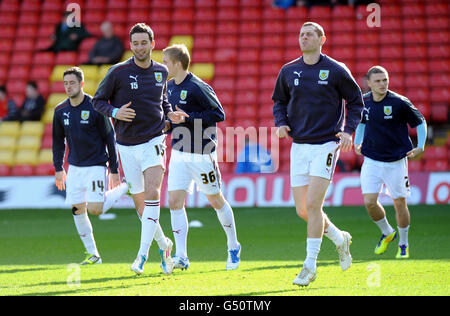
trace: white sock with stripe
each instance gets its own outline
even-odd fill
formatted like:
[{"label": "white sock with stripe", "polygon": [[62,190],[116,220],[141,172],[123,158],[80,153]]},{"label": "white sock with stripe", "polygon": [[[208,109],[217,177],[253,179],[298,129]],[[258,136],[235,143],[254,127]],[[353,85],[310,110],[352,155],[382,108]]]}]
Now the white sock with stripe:
[{"label": "white sock with stripe", "polygon": [[145,200],[145,207],[142,215],[141,222],[141,237],[140,248],[138,254],[140,256],[144,255],[148,258],[149,249],[154,238],[157,227],[159,223],[160,209],[160,204],[159,200]]},{"label": "white sock with stripe", "polygon": [[175,242],[176,246],[176,256],[183,258],[187,258],[187,238],[189,227],[187,216],[185,208],[178,210],[170,210],[171,216],[171,224]]},{"label": "white sock with stripe", "polygon": [[88,253],[93,255],[100,256],[97,249],[95,239],[94,239],[92,226],[88,216],[87,212],[77,215],[73,215],[74,220],[78,233],[85,248]]}]

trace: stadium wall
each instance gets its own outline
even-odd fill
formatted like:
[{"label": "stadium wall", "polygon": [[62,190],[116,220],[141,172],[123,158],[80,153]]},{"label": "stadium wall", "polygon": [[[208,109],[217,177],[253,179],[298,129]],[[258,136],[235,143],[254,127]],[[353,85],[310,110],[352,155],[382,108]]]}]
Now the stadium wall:
[{"label": "stadium wall", "polygon": [[[295,207],[289,184],[289,174],[256,175],[252,174],[242,175],[224,175],[222,189],[225,196],[232,206],[239,207]],[[54,183],[54,177],[0,177],[0,209],[47,208],[65,208],[69,207],[64,203],[66,193],[58,191]],[[410,174],[411,196],[408,200],[409,205],[420,204],[450,204],[450,172],[416,172]],[[363,205],[363,198],[361,193],[359,173],[336,173],[326,195],[325,206]],[[187,207],[203,207],[208,205],[207,199],[201,194],[196,191],[187,197]],[[115,208],[134,208],[131,197],[124,196],[116,203]],[[161,204],[164,208],[168,206],[166,179],[163,184]],[[383,204],[392,204],[392,200],[386,194],[381,194],[380,199]]]}]

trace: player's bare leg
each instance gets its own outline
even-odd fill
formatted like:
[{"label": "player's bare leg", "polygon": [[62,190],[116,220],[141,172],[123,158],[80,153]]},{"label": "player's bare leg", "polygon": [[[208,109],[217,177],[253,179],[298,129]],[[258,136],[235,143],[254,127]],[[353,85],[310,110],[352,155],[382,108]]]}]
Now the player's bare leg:
[{"label": "player's bare leg", "polygon": [[[137,261],[140,261],[141,264],[137,264],[138,268],[136,270],[138,274],[142,273],[143,264],[148,257],[148,252],[153,238],[157,241],[160,248],[160,254],[162,258],[161,266],[165,274],[170,274],[173,269],[173,263],[170,254],[172,246],[172,242],[167,238],[164,235],[159,222],[160,212],[160,193],[164,170],[162,166],[148,167],[144,172],[145,191],[143,196],[145,205],[142,212],[141,221],[142,225],[140,249],[139,249]],[[139,200],[138,205],[143,204]]]},{"label": "player's bare leg", "polygon": [[[322,214],[324,222],[324,235],[328,238],[335,244],[338,254],[339,254],[340,264],[343,271],[347,270],[351,265],[352,260],[349,249],[351,242],[351,236],[348,232],[342,231],[334,225],[328,217],[326,213],[324,213],[322,208]],[[292,188],[293,194],[294,199],[298,216],[308,222],[308,217],[306,205],[306,200],[308,189],[308,185],[304,185],[306,186],[294,187]]]}]

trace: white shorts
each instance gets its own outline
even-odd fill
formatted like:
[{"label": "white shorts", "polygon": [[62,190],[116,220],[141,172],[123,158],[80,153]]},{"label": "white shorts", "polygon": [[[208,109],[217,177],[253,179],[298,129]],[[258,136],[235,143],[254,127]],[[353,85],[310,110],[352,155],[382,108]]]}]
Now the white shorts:
[{"label": "white shorts", "polygon": [[69,165],[67,173],[66,184],[66,203],[72,205],[90,202],[104,202],[104,195],[107,189],[106,174],[106,167],[102,166],[98,166],[80,167],[72,165]]},{"label": "white shorts", "polygon": [[387,162],[377,161],[364,156],[364,161],[361,170],[360,176],[362,193],[367,194],[375,193],[379,194],[382,190],[384,184],[386,188],[386,193],[394,199],[401,198],[407,198],[410,194],[410,187],[408,175],[408,162],[406,157],[400,160],[392,162]]},{"label": "white shorts", "polygon": [[194,182],[197,186],[198,190],[205,194],[210,195],[219,194],[221,187],[221,177],[217,162],[217,157],[216,152],[209,154],[199,154],[182,152],[177,150],[172,150],[169,166],[168,183],[168,191],[184,190],[191,194],[193,193]]},{"label": "white shorts", "polygon": [[315,176],[331,180],[334,173],[335,168],[339,155],[340,150],[338,149],[339,144],[334,141],[333,141],[322,144],[301,144],[293,143],[291,148],[290,157],[290,171],[291,187],[296,187],[308,185],[310,176]]},{"label": "white shorts", "polygon": [[165,141],[166,135],[162,135],[152,139],[145,143],[137,145],[127,146],[118,144],[117,146],[119,153],[125,178],[129,186],[131,194],[137,194],[145,191],[145,185],[143,172],[150,167],[161,165],[165,170],[165,152],[166,148]]}]

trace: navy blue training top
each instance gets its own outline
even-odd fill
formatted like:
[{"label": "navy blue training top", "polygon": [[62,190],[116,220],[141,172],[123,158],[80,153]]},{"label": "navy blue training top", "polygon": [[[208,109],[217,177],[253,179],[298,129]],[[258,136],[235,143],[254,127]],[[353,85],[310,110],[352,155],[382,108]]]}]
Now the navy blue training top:
[{"label": "navy blue training top", "polygon": [[100,113],[94,110],[92,103],[92,97],[85,93],[84,100],[77,106],[71,106],[69,98],[59,104],[55,109],[53,120],[53,149],[53,162],[56,171],[62,171],[63,167],[66,141],[69,150],[68,159],[68,163],[75,166],[105,166],[108,160],[111,173],[118,173],[118,159],[115,144],[115,139],[114,130],[109,119]]},{"label": "navy blue training top", "polygon": [[[321,54],[319,61],[313,65],[306,64],[301,57],[283,66],[278,75],[272,98],[274,102],[273,112],[276,127],[284,125],[289,126],[291,130],[289,134],[295,143],[304,143],[317,144],[339,140],[335,135],[342,131],[352,134],[361,120],[361,115],[364,107],[360,88],[345,65],[325,55]],[[344,100],[347,102],[345,106]]]},{"label": "navy blue training top", "polygon": [[364,99],[365,107],[361,123],[365,124],[364,136],[361,151],[363,155],[378,161],[390,162],[399,160],[405,157],[407,152],[413,149],[413,145],[409,136],[408,127],[414,128],[424,122],[424,118],[422,115],[407,98],[392,91],[388,90],[387,94],[381,101],[377,102],[373,100],[372,92],[365,94]]},{"label": "navy blue training top", "polygon": [[188,73],[186,77],[180,84],[176,84],[174,79],[169,80],[167,89],[169,102],[175,111],[177,106],[189,115],[185,122],[180,124],[172,124],[172,149],[190,153],[207,154],[214,152],[216,149],[217,130],[216,123],[225,120],[225,114],[220,102],[212,88],[206,83],[192,73]]},{"label": "navy blue training top", "polygon": [[117,142],[122,145],[135,145],[144,143],[155,137],[162,135],[162,131],[165,126],[165,116],[171,111],[171,107],[167,100],[166,85],[168,74],[167,66],[152,60],[150,66],[145,69],[136,65],[132,56],[130,59],[112,66],[108,71],[105,77],[101,82],[93,98],[93,105],[96,110],[107,116],[111,117],[114,109],[119,108],[131,101],[130,108],[135,110],[136,115],[132,122],[127,122],[120,120],[114,120]]}]

